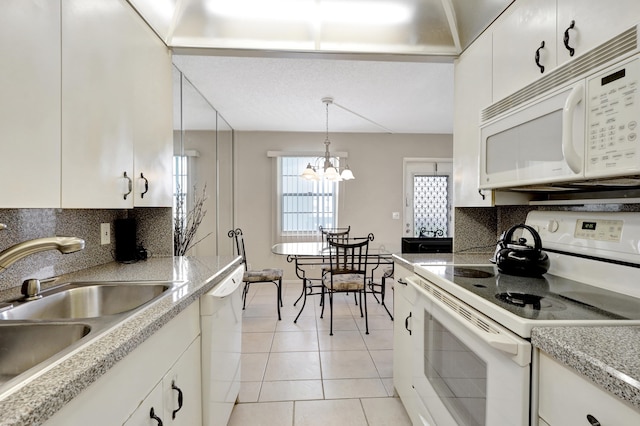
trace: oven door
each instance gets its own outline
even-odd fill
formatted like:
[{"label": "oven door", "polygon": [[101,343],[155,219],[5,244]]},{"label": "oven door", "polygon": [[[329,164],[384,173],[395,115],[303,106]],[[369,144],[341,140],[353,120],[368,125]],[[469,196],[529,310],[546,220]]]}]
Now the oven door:
[{"label": "oven door", "polygon": [[531,346],[529,342],[517,336],[461,302],[431,283],[414,275],[407,280],[417,288],[419,292],[414,309],[413,334],[414,355],[412,380],[417,396],[418,416],[424,425],[438,426],[459,425],[529,425]]},{"label": "oven door", "polygon": [[480,159],[480,188],[485,189],[573,181],[584,177],[584,143],[585,121],[584,82],[579,82],[572,86],[559,91],[483,126],[481,130]]}]

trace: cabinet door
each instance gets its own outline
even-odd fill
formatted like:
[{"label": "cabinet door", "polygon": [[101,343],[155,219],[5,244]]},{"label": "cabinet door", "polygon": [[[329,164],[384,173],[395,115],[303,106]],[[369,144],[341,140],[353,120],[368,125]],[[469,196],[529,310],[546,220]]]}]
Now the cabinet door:
[{"label": "cabinet door", "polygon": [[412,385],[412,376],[411,372],[412,364],[412,358],[411,335],[409,331],[412,327],[411,320],[412,299],[415,299],[415,289],[399,282],[403,280],[412,273],[409,270],[396,263],[394,270],[394,312],[395,317],[394,322],[393,365],[393,380],[394,386],[409,415],[413,419],[415,409],[413,408],[414,396]]},{"label": "cabinet door", "polygon": [[454,172],[454,207],[469,207],[492,206],[492,196],[491,191],[478,192],[479,178],[480,111],[492,102],[491,78],[492,66],[492,43],[491,34],[485,34],[476,40],[462,55],[455,63],[454,106],[454,132],[453,136]]},{"label": "cabinet door", "polygon": [[[497,101],[530,83],[555,68],[556,64],[556,0],[517,0],[494,25],[493,32],[493,102]],[[545,45],[539,50],[540,58],[539,62],[544,66],[544,74],[535,63],[535,54],[543,41]]]},{"label": "cabinet door", "polygon": [[146,207],[172,207],[172,165],[173,143],[172,86],[172,67],[170,51],[148,27],[143,25],[141,32],[147,32],[145,43],[137,43],[135,54],[137,65],[134,71],[135,120],[133,124],[135,181],[133,198],[135,206]]},{"label": "cabinet door", "polygon": [[602,425],[640,425],[640,412],[629,404],[616,397],[567,367],[562,365],[543,352],[540,352],[539,383],[539,416],[551,426],[588,424],[587,415],[591,416]]},{"label": "cabinet door", "polygon": [[138,18],[124,1],[84,0],[62,0],[62,208],[129,208],[133,206],[133,197],[123,197],[123,174],[133,177],[133,154],[134,86],[132,78],[132,68],[137,59],[131,54],[137,50],[131,47],[140,43]]},{"label": "cabinet door", "polygon": [[60,206],[60,20],[60,1],[14,0],[2,1],[2,12],[0,16],[0,52],[3,58],[0,73],[0,136],[2,148],[0,155],[0,180],[3,184],[0,208],[52,208]]},{"label": "cabinet door", "polygon": [[201,379],[201,340],[199,336],[179,359],[162,381],[164,413],[162,417],[165,425],[180,425],[189,426],[202,424]]},{"label": "cabinet door", "polygon": [[132,414],[122,426],[157,426],[161,424],[167,424],[167,418],[163,414],[162,382],[158,384],[151,392],[141,403],[137,409]]},{"label": "cabinet door", "polygon": [[574,57],[581,55],[618,34],[638,23],[640,15],[640,2],[636,0],[617,0],[610,2],[604,2],[600,0],[565,0],[558,1],[557,10],[558,46],[558,64],[565,63],[572,58],[564,45],[564,32],[570,25],[572,20],[576,22],[573,29],[569,30],[569,46],[575,49]]}]

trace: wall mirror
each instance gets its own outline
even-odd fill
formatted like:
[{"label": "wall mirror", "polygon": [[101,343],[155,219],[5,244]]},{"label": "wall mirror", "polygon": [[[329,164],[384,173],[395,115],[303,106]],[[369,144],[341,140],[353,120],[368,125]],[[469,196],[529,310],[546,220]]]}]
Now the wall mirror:
[{"label": "wall mirror", "polygon": [[227,237],[227,232],[233,228],[233,130],[189,80],[187,76],[174,66],[173,76],[174,106],[174,206],[174,234],[176,217],[181,215],[186,225],[183,233],[188,234],[197,212],[202,211],[200,223],[191,241],[196,244],[185,254],[203,256],[231,255],[233,251],[232,241]]}]

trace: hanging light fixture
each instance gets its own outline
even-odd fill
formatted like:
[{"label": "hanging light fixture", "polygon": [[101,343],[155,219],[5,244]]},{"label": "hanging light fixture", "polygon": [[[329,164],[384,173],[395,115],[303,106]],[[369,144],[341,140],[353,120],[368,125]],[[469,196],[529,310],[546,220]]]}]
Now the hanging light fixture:
[{"label": "hanging light fixture", "polygon": [[333,98],[328,97],[326,98],[322,98],[322,102],[325,104],[326,114],[326,123],[325,150],[324,157],[318,157],[313,166],[310,162],[300,176],[308,180],[320,180],[320,176],[318,173],[318,165],[319,161],[323,161],[322,168],[322,176],[329,181],[338,181],[356,179],[347,164],[340,173],[338,166],[334,166],[334,159],[336,164],[338,164],[338,158],[331,156],[329,148],[330,143],[329,136],[329,104],[333,104]]}]

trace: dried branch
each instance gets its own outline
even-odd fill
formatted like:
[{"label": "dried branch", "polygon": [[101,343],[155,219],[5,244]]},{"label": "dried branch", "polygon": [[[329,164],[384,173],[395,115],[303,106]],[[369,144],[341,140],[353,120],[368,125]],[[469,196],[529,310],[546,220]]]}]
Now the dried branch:
[{"label": "dried branch", "polygon": [[185,214],[185,198],[181,192],[179,186],[177,187],[176,204],[176,209],[174,219],[174,255],[179,256],[185,255],[190,249],[213,233],[210,232],[198,240],[194,241],[198,229],[207,212],[204,208],[205,201],[209,198],[206,194],[206,183],[202,191],[202,195],[198,196],[194,185],[194,205],[192,209]]}]

